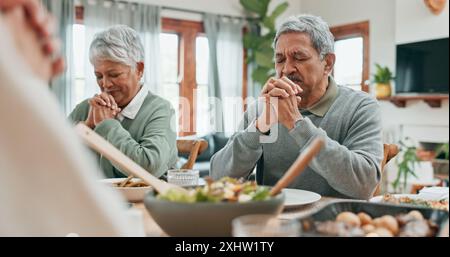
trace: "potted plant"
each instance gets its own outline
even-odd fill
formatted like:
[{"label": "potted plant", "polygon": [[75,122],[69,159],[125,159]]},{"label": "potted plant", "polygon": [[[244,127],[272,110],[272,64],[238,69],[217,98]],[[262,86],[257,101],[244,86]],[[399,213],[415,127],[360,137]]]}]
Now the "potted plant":
[{"label": "potted plant", "polygon": [[407,187],[408,179],[411,176],[418,178],[415,173],[415,169],[420,162],[420,160],[417,154],[417,147],[412,145],[406,142],[410,139],[408,137],[404,140],[399,142],[400,147],[400,151],[398,155],[399,158],[396,159],[398,167],[398,171],[396,179],[392,183],[393,188],[396,193],[405,191]]},{"label": "potted plant", "polygon": [[375,83],[375,87],[376,97],[379,98],[386,98],[391,96],[391,81],[395,78],[390,70],[387,66],[383,68],[380,64],[375,64],[376,68],[376,72],[373,77],[373,82]]},{"label": "potted plant", "polygon": [[240,3],[249,16],[249,25],[244,36],[244,47],[247,51],[247,64],[249,64],[251,68],[250,70],[253,81],[260,85],[264,85],[268,78],[275,75],[273,52],[272,43],[276,34],[275,21],[288,8],[289,4],[286,2],[281,3],[275,7],[273,11],[269,13],[269,5],[272,0],[240,0]]}]

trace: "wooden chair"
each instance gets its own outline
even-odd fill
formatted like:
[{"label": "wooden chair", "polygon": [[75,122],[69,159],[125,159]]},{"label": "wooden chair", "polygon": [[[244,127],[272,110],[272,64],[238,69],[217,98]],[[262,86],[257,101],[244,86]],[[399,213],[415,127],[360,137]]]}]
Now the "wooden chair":
[{"label": "wooden chair", "polygon": [[379,195],[381,190],[381,184],[383,180],[384,182],[384,169],[387,163],[398,154],[399,150],[398,146],[394,144],[385,144],[383,145],[384,151],[384,157],[381,164],[381,180],[379,184],[377,186],[375,191],[374,196]]},{"label": "wooden chair", "polygon": [[178,153],[181,154],[189,154],[188,161],[180,168],[185,169],[192,169],[195,162],[197,158],[202,152],[206,150],[208,146],[208,142],[206,140],[202,139],[191,139],[193,140],[185,139],[178,139],[177,141],[177,145]]}]

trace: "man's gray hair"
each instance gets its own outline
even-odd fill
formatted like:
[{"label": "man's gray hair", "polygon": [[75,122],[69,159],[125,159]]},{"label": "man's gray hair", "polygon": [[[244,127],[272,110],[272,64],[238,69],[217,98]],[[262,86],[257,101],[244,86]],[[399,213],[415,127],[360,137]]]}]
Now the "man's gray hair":
[{"label": "man's gray hair", "polygon": [[137,32],[133,29],[125,25],[115,25],[95,35],[89,50],[89,59],[92,64],[97,60],[107,60],[115,62],[119,62],[134,68],[137,62],[144,62],[144,48]]},{"label": "man's gray hair", "polygon": [[282,34],[291,33],[304,33],[308,34],[311,40],[313,47],[317,50],[322,60],[328,53],[334,53],[334,37],[330,31],[328,24],[320,17],[311,15],[300,15],[296,16],[292,16],[286,19],[282,24],[278,30],[275,37],[273,44],[274,50],[279,38]]}]

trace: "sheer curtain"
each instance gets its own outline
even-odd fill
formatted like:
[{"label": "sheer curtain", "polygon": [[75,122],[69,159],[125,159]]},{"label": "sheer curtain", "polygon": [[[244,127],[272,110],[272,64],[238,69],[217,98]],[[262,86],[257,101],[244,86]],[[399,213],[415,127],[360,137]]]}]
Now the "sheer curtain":
[{"label": "sheer curtain", "polygon": [[212,124],[212,130],[229,134],[235,132],[243,114],[242,88],[243,84],[243,37],[242,32],[244,24],[241,19],[235,19],[227,18],[212,14],[205,14],[204,21],[205,31],[209,40],[210,56],[209,79],[209,91],[210,97],[214,97],[220,99],[221,105],[213,107],[214,109],[210,112]]},{"label": "sheer curtain", "polygon": [[58,32],[62,41],[61,48],[61,52],[65,59],[66,68],[63,74],[50,83],[51,90],[56,96],[63,110],[67,115],[70,111],[72,104],[72,85],[74,84],[73,69],[74,64],[73,55],[73,40],[72,27],[75,21],[74,16],[75,9],[74,8],[74,0],[43,0],[42,3],[54,16],[59,28]]},{"label": "sheer curtain", "polygon": [[86,98],[90,97],[99,91],[94,75],[93,67],[89,60],[89,47],[95,34],[113,25],[124,24],[129,26],[139,32],[145,51],[145,74],[144,78],[145,84],[152,92],[158,94],[158,87],[160,84],[160,68],[157,62],[160,58],[160,54],[159,37],[161,29],[161,24],[160,7],[135,3],[106,0],[81,0],[84,8],[85,42],[85,66],[86,81],[84,93]]}]

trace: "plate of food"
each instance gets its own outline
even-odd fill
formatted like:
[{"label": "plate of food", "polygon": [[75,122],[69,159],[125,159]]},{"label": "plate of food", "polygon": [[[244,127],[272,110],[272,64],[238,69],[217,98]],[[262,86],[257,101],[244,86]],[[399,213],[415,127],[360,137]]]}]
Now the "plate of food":
[{"label": "plate of food", "polygon": [[285,199],[284,208],[290,208],[297,207],[309,204],[311,204],[320,200],[322,196],[318,194],[310,191],[296,189],[286,188],[282,190],[285,195]]},{"label": "plate of food", "polygon": [[134,178],[130,176],[131,177],[125,178],[114,178],[104,179],[100,180],[100,182],[108,185],[114,187],[118,191],[123,194],[126,199],[130,202],[142,202],[147,192],[151,191],[153,188],[138,178]]},{"label": "plate of food", "polygon": [[441,210],[449,211],[449,203],[448,199],[431,199],[433,198],[423,196],[419,194],[384,194],[386,195],[377,196],[370,199],[369,201],[375,203],[383,203],[401,205],[410,205],[429,208]]}]

